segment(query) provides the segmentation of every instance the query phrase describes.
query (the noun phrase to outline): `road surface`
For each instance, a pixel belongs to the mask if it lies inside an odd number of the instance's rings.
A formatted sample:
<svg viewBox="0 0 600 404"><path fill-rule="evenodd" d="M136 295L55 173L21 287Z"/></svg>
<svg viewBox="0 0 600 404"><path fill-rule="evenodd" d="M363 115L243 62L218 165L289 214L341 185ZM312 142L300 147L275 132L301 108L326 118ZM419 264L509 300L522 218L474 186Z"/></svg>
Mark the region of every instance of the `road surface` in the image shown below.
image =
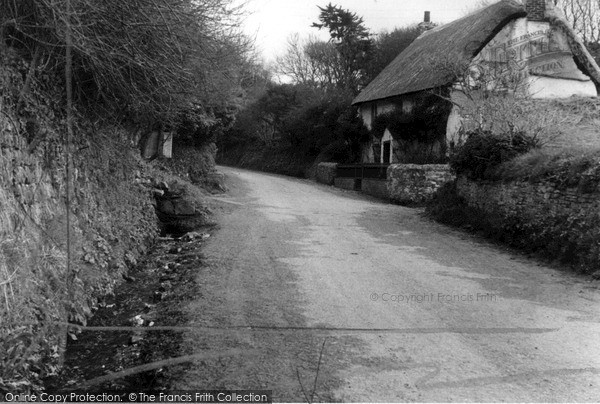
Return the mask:
<svg viewBox="0 0 600 404"><path fill-rule="evenodd" d="M545 266L464 233L442 226L423 217L421 211L391 204L350 191L341 190L298 179L221 167L228 179L229 193L214 197L213 204L220 217L221 228L209 239L204 250L206 267L198 269L199 296L187 309L194 330L186 334L185 353L220 352L236 349L243 353L193 364L175 387L181 389L272 389L276 401L404 402L409 401L543 401L600 402L600 283Z"/></svg>

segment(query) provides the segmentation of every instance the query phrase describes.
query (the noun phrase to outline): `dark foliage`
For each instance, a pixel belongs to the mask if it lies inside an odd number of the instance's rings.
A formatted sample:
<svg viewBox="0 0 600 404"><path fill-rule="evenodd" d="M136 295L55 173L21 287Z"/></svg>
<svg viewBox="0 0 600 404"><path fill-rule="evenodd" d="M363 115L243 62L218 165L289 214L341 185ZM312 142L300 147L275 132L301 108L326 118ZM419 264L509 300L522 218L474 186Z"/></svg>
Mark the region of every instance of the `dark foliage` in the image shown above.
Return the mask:
<svg viewBox="0 0 600 404"><path fill-rule="evenodd" d="M416 100L415 105L410 112L405 112L399 108L389 112L378 115L373 121L371 133L378 138L382 137L386 129L389 129L395 139L410 142L418 141L424 143L431 143L442 138L446 132L445 123L450 112L451 108L451 103L443 99L432 95L433 96L425 96L420 99Z"/></svg>
<svg viewBox="0 0 600 404"><path fill-rule="evenodd" d="M242 164L249 167L295 175L304 175L317 157L328 161L345 162L355 162L360 158L361 144L369 140L369 133L354 107L350 106L352 94L342 92L331 92L300 85L279 85L270 87L261 98L249 106L240 114L236 123L219 138L219 160L231 164Z"/></svg>
<svg viewBox="0 0 600 404"><path fill-rule="evenodd" d="M379 34L375 40L373 56L369 64L368 71L368 81L372 80L387 66L405 49L420 35L421 31L417 25L403 28L397 28L390 32L383 32Z"/></svg>
<svg viewBox="0 0 600 404"><path fill-rule="evenodd" d="M219 147L224 150L242 144L259 140L269 143L274 142L283 148L289 148L292 153L303 156L315 157L330 145L339 151L332 154L338 158L344 155L344 162L356 160L359 156L361 143L368 140L368 133L355 109L350 106L352 95L341 92L331 93L300 85L284 85L271 86L260 99L241 113L236 123L219 141Z"/></svg>
<svg viewBox="0 0 600 404"><path fill-rule="evenodd" d="M450 159L450 166L460 175L464 175L472 179L492 179L496 170L499 165L515 158L528 152L538 145L532 137L523 132L508 134L497 135L487 131L479 131L467 133L467 139L463 145L457 149Z"/></svg>
<svg viewBox="0 0 600 404"><path fill-rule="evenodd" d="M353 107L350 107L350 98L346 96L328 95L322 98L318 98L306 104L292 110L286 115L282 133L284 140L289 142L290 146L299 153L315 157L327 146L333 143L344 144L350 149L353 155L347 160L354 160L358 158L361 142L367 140L367 132Z"/></svg>
<svg viewBox="0 0 600 404"><path fill-rule="evenodd" d="M372 57L373 49L373 41L368 29L364 25L363 19L356 14L339 6L335 6L330 3L325 7L319 7L320 12L319 19L320 23L313 23L312 27L328 29L331 39L337 49L340 56L340 70L342 74L340 85L344 89L349 90L356 94L360 88L367 84L369 78L367 74L368 65Z"/></svg>

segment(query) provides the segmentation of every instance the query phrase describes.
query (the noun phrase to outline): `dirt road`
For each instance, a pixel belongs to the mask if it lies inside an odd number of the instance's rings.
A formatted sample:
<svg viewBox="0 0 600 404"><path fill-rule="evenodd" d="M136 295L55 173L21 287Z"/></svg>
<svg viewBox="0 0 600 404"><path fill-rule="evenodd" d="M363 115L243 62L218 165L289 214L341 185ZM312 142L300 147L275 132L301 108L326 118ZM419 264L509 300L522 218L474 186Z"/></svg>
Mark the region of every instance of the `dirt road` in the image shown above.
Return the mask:
<svg viewBox="0 0 600 404"><path fill-rule="evenodd" d="M175 388L273 389L276 401L367 401L384 402L417 401L600 401L600 284L544 266L423 218L419 210L396 206L354 193L295 179L229 168L221 168L228 178L229 193L215 198L214 203L221 216L221 228L208 241L205 248L207 267L199 270L200 296L186 309L197 331L186 333L185 353L242 349L242 355L195 363Z"/></svg>

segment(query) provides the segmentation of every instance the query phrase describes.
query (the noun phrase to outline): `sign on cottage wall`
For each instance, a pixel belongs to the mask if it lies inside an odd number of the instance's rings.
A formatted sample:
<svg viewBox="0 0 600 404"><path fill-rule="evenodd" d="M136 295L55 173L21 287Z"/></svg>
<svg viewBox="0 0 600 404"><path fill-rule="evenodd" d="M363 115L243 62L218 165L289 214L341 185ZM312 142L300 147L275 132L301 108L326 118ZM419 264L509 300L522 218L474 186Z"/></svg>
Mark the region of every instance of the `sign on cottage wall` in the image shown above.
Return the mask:
<svg viewBox="0 0 600 404"><path fill-rule="evenodd" d="M590 81L589 77L583 74L577 67L573 59L573 55L566 37L563 32L554 28L548 22L531 22L524 18L513 21L503 28L484 48L474 60L474 65L487 74L491 71L497 74L511 73L523 77L531 75L584 81Z"/></svg>

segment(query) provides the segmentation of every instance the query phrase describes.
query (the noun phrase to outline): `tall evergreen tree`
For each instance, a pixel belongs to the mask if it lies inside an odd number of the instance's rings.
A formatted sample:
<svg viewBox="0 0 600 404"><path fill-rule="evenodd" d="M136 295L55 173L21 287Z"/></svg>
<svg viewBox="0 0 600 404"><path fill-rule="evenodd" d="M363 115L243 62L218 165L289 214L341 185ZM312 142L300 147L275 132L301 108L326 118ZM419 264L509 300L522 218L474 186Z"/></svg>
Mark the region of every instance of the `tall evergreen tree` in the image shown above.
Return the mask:
<svg viewBox="0 0 600 404"><path fill-rule="evenodd" d="M313 23L312 26L321 29L328 29L330 36L330 41L334 43L340 55L340 59L342 75L340 79L340 86L350 90L356 94L365 84L366 86L368 65L372 55L373 49L373 41L369 31L364 25L363 19L354 13L339 6L330 3L324 7L320 7L319 23Z"/></svg>

